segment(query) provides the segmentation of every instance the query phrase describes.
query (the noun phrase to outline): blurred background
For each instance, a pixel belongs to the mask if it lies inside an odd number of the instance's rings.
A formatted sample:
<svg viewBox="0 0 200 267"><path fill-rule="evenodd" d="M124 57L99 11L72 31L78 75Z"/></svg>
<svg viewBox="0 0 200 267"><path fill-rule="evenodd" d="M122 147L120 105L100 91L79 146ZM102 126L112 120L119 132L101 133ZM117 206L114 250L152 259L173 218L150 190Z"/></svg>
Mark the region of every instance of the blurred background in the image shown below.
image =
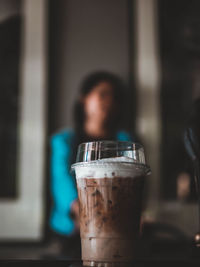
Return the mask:
<svg viewBox="0 0 200 267"><path fill-rule="evenodd" d="M186 154L183 143L183 131L195 100L200 97L200 16L198 12L200 5L199 0L108 0L0 0L0 148L0 258L38 258L43 251L48 237L48 222L51 199L49 191L50 137L60 129L73 126L72 108L77 97L80 83L87 73L102 70L109 71L121 77L127 86L127 94L126 129L132 133L136 133L145 148L148 163L152 169L152 174L147 181L145 191L145 208L142 217L148 222L168 225L177 230L177 235L167 231L168 239L178 239L180 234L190 241L198 229L198 218L192 166Z"/></svg>

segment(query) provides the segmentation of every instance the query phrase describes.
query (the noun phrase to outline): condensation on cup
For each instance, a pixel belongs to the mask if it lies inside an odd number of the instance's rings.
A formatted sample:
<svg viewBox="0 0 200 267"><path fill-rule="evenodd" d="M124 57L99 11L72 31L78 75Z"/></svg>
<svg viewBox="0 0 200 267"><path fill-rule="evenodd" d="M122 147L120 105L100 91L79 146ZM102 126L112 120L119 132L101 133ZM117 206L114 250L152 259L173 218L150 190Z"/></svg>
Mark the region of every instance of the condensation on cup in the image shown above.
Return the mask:
<svg viewBox="0 0 200 267"><path fill-rule="evenodd" d="M139 143L125 142L103 141L84 143L79 145L76 163L71 166L75 170L78 192L80 208L80 228L82 255L83 265L88 266L102 266L106 267L125 266L129 266L136 256L139 237L140 220L142 207L142 195L144 182L144 178L150 174L150 168L146 165L144 151L143 147Z"/></svg>

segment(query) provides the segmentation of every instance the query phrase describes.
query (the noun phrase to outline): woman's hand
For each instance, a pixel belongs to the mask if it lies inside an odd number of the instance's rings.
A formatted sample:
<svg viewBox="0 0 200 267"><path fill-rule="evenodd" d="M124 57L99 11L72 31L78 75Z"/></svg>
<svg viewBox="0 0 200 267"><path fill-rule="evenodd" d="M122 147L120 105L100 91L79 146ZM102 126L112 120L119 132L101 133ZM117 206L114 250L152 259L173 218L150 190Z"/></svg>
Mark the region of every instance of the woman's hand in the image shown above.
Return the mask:
<svg viewBox="0 0 200 267"><path fill-rule="evenodd" d="M71 216L74 221L75 225L75 230L78 231L79 231L80 227L79 212L79 202L77 198L71 205Z"/></svg>

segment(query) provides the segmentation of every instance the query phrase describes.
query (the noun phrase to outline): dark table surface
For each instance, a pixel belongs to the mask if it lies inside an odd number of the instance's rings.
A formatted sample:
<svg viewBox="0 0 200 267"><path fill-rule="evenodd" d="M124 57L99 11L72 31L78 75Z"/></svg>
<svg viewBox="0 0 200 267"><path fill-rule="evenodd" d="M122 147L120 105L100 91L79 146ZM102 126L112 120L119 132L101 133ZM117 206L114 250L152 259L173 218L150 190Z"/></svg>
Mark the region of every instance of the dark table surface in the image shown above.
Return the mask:
<svg viewBox="0 0 200 267"><path fill-rule="evenodd" d="M68 260L8 260L4 259L6 260L0 260L0 266L3 267L14 267L18 266L23 267L55 267L82 267L82 265L80 261ZM186 267L195 266L200 266L200 261L195 259L186 260L176 259L156 259L144 260L140 259L142 260L137 260L132 263L132 267L144 267L148 266L157 267L180 267L178 266L183 267L188 266Z"/></svg>
<svg viewBox="0 0 200 267"><path fill-rule="evenodd" d="M137 259L133 262L132 266L139 267L151 266L158 267L162 266L163 267L182 266L180 267L200 266L200 249L196 248L191 242L156 242L146 244L146 248L144 242L142 247L141 252L137 257ZM23 267L46 267L44 266L53 267L78 267L82 266L79 256L78 258L62 256L56 257L51 254L44 254L44 253L37 258L31 258L31 254L28 254L29 249L34 252L39 248L36 246L28 248L23 247L23 253L19 255L17 250L12 259L8 257L10 256L6 252L5 247L0 247L0 267L14 267L18 266ZM14 258L18 255L20 258Z"/></svg>

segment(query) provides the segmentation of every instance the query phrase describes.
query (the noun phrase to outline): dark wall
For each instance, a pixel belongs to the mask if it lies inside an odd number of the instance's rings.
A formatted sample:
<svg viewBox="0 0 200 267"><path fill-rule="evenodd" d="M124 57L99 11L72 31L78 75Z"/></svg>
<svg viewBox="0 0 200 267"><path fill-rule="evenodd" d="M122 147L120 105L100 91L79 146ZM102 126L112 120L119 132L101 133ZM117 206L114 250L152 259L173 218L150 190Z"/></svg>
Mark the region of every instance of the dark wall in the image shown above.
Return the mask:
<svg viewBox="0 0 200 267"><path fill-rule="evenodd" d="M200 96L200 18L199 14L200 6L200 1L196 0L188 1L189 0L179 1L180 0L173 1L163 0L159 2L160 47L161 54L162 72L161 101L162 119L162 186L163 196L170 198L176 198L177 189L176 187L178 175L182 172L189 173L191 180L191 195L193 191L193 178L192 167L186 153L183 143L183 133L194 99Z"/></svg>
<svg viewBox="0 0 200 267"><path fill-rule="evenodd" d="M19 84L19 74L21 43L21 17L18 13L21 5L21 1L1 1L0 6L0 62L0 134L0 171L1 175L0 184L0 198L12 198L17 196L17 191L16 187L17 181L17 152L18 132L19 104L20 91Z"/></svg>

